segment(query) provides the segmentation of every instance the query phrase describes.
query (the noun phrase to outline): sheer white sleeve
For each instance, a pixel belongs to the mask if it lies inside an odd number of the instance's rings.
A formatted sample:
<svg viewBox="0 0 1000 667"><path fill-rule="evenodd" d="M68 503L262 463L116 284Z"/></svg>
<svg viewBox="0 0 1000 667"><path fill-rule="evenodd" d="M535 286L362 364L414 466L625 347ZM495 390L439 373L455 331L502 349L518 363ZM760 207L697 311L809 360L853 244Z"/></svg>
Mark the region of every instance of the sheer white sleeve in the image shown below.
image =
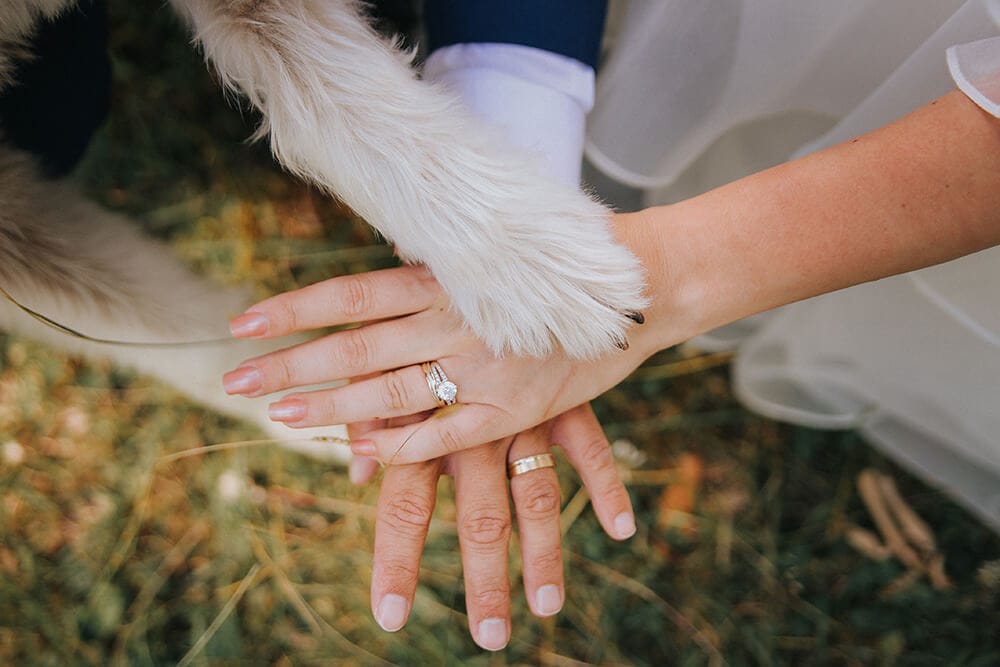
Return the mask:
<svg viewBox="0 0 1000 667"><path fill-rule="evenodd" d="M950 73L956 84L968 97L990 114L1000 117L1000 36L992 38L955 46L948 49L947 58Z"/></svg>

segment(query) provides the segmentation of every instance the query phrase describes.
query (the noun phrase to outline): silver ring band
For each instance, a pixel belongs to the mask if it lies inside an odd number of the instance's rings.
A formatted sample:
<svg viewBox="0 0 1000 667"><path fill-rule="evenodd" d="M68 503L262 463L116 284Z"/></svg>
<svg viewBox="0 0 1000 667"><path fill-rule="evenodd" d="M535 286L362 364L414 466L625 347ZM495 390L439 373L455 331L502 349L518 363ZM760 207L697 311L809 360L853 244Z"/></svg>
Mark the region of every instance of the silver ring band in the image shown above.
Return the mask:
<svg viewBox="0 0 1000 667"><path fill-rule="evenodd" d="M438 362L425 362L421 364L421 368L424 373L429 388L439 406L442 407L453 405L457 402L457 395L458 389L456 384L449 380Z"/></svg>
<svg viewBox="0 0 1000 667"><path fill-rule="evenodd" d="M509 464L508 469L508 477L511 478L538 469L555 467L555 461L551 454L546 452L518 459Z"/></svg>

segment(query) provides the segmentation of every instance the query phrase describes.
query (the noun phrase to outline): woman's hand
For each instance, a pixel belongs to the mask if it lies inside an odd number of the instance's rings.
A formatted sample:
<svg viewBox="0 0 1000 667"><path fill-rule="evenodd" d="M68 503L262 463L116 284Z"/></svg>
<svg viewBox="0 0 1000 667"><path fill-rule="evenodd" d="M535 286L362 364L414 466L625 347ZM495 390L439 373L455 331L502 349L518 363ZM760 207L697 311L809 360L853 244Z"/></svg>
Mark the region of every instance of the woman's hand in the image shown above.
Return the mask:
<svg viewBox="0 0 1000 667"><path fill-rule="evenodd" d="M522 414L521 418L496 420L487 431L473 419L462 446L449 455L418 464L388 466L383 479L377 514L371 606L378 623L388 631L402 628L412 606L422 549L434 503L439 474L454 476L470 631L480 647L496 650L506 645L510 635L510 587L507 569L511 520L507 491L507 464L560 445L588 488L597 517L610 536L624 540L636 531L628 494L618 478L609 444L588 404L564 411L571 397L538 408L539 396L499 391L500 407L490 401L488 381L466 384L461 371L481 363L503 377L528 378L527 389L554 394L572 383L575 363L563 358L544 360L519 358L497 359L451 314L436 282L421 267L407 267L363 275L339 278L263 302L233 322L234 333L265 337L359 320L371 323L247 362L225 377L229 392L258 395L288 387L353 377L351 385L287 397L273 406L272 415L295 427L346 421L353 437L369 443L383 433L393 453L399 450L392 439L414 428L476 409L484 415ZM538 617L557 614L565 598L562 572L559 488L554 469L544 468L517 475L509 481L520 533L525 589L530 608ZM459 385L458 405L427 414L439 406L418 363L435 358ZM352 480L362 481L373 472L370 459L352 462ZM503 429L514 431L555 416L541 425L510 437ZM477 447L492 431L501 434L493 443ZM424 453L424 458L436 456L432 439ZM359 454L378 454L355 446ZM289 404L303 412L285 412Z"/></svg>
<svg viewBox="0 0 1000 667"><path fill-rule="evenodd" d="M519 433L595 397L618 382L643 360L645 353L636 347L592 362L579 362L560 354L544 359L511 356L498 358L464 326L430 273L423 267L411 266L340 277L262 301L232 322L234 336L271 337L330 326L360 323L367 324L247 361L223 379L228 392L252 396L359 376L368 378L336 388L290 394L270 406L270 417L293 427L351 423L429 413L427 418L401 426L377 429L352 443L352 452L393 464L423 461ZM436 361L458 388L457 404L437 411L439 400L431 393L421 362Z"/></svg>
<svg viewBox="0 0 1000 667"><path fill-rule="evenodd" d="M389 462L419 461L512 435L593 398L622 379L649 354L729 322L794 301L952 259L1000 243L997 178L1000 151L983 149L1000 145L1000 122L955 90L903 118L863 136L758 173L677 204L613 218L616 239L636 255L645 269L651 306L645 313L649 322L629 331L631 349L590 362L575 362L558 353L544 359L518 357L496 358L465 329L426 269L411 267L338 278L264 301L233 321L234 335L268 337L330 325L374 322L251 361L225 378L229 391L254 395L372 372L377 377L338 389L291 395L272 406L274 417L294 427L418 413L436 406L419 364L436 359L458 388L458 407L434 412L431 417L404 427L377 430L355 444L355 452Z"/></svg>
<svg viewBox="0 0 1000 667"><path fill-rule="evenodd" d="M378 502L371 595L373 614L384 630L396 631L406 623L418 580L420 558L432 513L439 474L454 476L456 509L470 631L476 643L487 650L500 650L508 643L511 631L508 551L512 520L507 494L507 467L516 460L548 452L552 444L559 444L578 471L591 496L596 515L608 534L618 540L629 538L636 528L627 492L618 477L609 444L588 405L580 406L542 425L511 438L464 450L433 461L386 467ZM532 613L539 617L551 616L559 612L565 599L561 549L560 492L555 468L545 467L515 475L510 482L519 534L526 598Z"/></svg>

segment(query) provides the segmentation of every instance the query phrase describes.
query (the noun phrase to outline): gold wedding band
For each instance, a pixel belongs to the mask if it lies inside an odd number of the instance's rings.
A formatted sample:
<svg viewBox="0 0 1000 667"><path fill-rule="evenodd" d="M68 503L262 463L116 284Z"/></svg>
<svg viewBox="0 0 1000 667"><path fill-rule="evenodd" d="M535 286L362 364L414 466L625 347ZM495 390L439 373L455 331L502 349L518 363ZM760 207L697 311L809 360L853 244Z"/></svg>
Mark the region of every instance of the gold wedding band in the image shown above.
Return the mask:
<svg viewBox="0 0 1000 667"><path fill-rule="evenodd" d="M508 477L511 478L535 470L545 468L550 468L555 466L554 457L549 453L542 453L515 460L508 465Z"/></svg>

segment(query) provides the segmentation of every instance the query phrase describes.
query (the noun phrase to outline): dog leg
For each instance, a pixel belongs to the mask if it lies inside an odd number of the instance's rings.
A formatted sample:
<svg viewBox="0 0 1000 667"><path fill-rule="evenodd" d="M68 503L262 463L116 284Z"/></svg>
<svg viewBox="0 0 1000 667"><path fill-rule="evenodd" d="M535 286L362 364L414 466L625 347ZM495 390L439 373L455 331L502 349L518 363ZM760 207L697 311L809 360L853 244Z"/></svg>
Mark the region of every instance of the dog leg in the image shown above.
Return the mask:
<svg viewBox="0 0 1000 667"><path fill-rule="evenodd" d="M609 211L580 192L545 176L543 167L475 119L445 90L417 80L405 55L378 37L350 0L172 0L193 25L195 35L227 86L242 91L264 114L259 136L268 136L275 156L286 168L336 194L388 238L407 260L428 264L472 329L498 353L544 355L558 343L573 357L594 357L623 344L629 320L625 313L645 307L640 266L632 254L614 242L608 223Z"/></svg>
<svg viewBox="0 0 1000 667"><path fill-rule="evenodd" d="M272 439L289 442L289 447L321 458L344 461L349 455L348 448L310 440L311 435L346 437L342 427L296 431L266 419L268 398L250 399L226 396L221 387L221 376L242 360L271 350L275 344L234 342L228 334L227 317L240 313L249 304L249 295L241 290L223 289L195 276L170 255L169 249L139 234L135 225L82 199L65 185L37 180L29 157L0 146L0 285L25 306L93 338L142 342L180 342L196 340L223 339L219 344L169 347L138 347L101 344L78 338L43 325L13 305L0 298L0 323L5 328L87 357L104 357L163 379L208 407L255 423Z"/></svg>

